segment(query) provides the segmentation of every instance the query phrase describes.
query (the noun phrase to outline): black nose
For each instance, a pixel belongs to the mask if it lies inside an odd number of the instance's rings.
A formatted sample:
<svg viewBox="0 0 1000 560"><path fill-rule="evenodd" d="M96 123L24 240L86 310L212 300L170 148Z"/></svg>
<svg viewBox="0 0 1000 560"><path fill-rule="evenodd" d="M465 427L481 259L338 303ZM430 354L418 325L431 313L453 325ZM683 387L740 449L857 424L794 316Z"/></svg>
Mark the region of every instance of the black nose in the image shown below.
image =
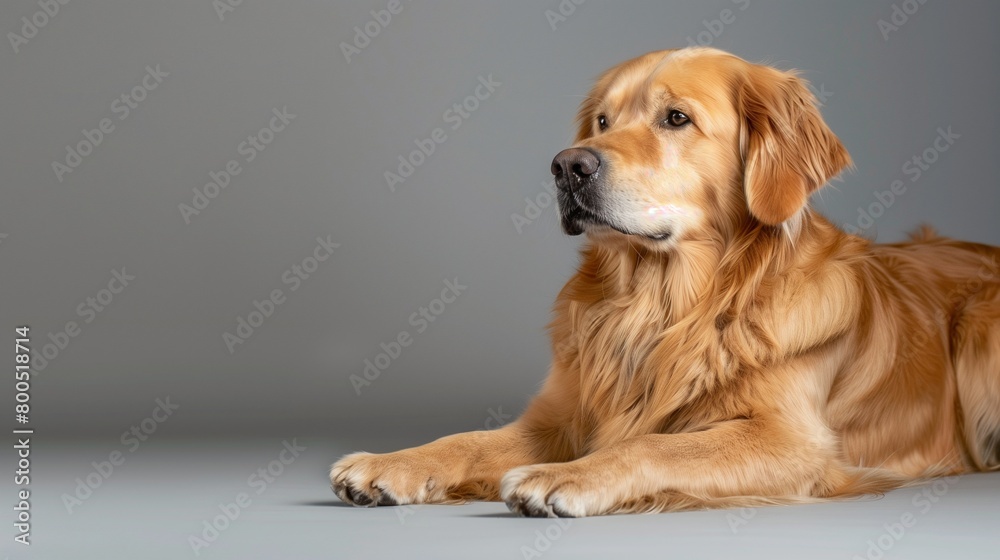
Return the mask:
<svg viewBox="0 0 1000 560"><path fill-rule="evenodd" d="M562 151L554 157L551 167L551 171L556 179L556 186L564 190L572 190L575 185L585 186L591 178L601 167L601 161L597 153L586 148L571 148Z"/></svg>

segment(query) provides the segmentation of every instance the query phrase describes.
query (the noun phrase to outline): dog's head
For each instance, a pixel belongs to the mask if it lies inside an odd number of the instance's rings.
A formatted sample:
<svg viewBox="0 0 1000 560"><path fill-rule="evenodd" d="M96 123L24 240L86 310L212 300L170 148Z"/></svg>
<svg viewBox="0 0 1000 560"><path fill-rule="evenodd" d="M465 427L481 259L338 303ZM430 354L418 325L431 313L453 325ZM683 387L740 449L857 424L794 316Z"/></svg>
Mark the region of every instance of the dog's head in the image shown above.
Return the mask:
<svg viewBox="0 0 1000 560"><path fill-rule="evenodd" d="M747 62L715 49L691 48L651 53L619 65L604 73L581 106L575 146L557 154L552 164L564 230L571 236L586 232L597 241L636 240L654 249L670 249L687 238L730 232L749 219L773 227L795 220L807 203L808 196L851 162L846 150L822 120L810 90L795 74Z"/></svg>

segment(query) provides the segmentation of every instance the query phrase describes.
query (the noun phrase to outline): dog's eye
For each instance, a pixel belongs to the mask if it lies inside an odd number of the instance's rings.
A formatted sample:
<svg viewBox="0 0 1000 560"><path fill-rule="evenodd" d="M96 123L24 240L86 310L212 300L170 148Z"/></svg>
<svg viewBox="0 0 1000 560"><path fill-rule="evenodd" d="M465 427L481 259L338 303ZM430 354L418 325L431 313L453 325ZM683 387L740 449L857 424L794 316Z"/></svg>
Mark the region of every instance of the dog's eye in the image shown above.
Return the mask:
<svg viewBox="0 0 1000 560"><path fill-rule="evenodd" d="M691 122L688 116L682 112L677 110L671 110L668 114L665 123L673 127L680 127Z"/></svg>
<svg viewBox="0 0 1000 560"><path fill-rule="evenodd" d="M607 129L609 125L606 116L602 114L597 117L597 123L600 131L603 131Z"/></svg>

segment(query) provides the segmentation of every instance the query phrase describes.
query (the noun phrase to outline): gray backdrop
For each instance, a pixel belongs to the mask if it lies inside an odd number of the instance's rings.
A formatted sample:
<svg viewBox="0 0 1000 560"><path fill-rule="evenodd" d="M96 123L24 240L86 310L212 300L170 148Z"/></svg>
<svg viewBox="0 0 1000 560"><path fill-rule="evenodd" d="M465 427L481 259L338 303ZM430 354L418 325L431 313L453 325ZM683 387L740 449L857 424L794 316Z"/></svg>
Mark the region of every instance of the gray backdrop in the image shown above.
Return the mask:
<svg viewBox="0 0 1000 560"><path fill-rule="evenodd" d="M823 114L855 158L857 169L814 198L814 204L837 222L889 241L927 220L950 236L1000 245L998 170L998 4L994 2L806 2L751 0L692 2L412 2L243 1L223 12L223 1L69 2L49 17L34 0L0 5L6 42L0 60L3 77L0 230L2 362L12 363L13 327L29 324L36 352L32 424L48 437L86 435L113 440L167 397L181 407L164 429L175 435L440 432L495 426L520 411L546 374L549 306L576 263L580 239L563 237L545 188L551 157L571 142L573 113L595 74L613 64L648 51L699 42L803 72L824 100ZM350 378L363 379L367 359L385 367L357 391ZM385 172L400 173L400 155L416 163L401 183L387 180ZM205 185L229 166L236 171L222 190ZM274 292L279 304L261 304L269 316L251 313ZM435 302L454 279L463 287ZM887 195L896 179L906 186L901 195ZM237 333L240 318L258 325ZM951 137L934 147L939 128Z"/></svg>

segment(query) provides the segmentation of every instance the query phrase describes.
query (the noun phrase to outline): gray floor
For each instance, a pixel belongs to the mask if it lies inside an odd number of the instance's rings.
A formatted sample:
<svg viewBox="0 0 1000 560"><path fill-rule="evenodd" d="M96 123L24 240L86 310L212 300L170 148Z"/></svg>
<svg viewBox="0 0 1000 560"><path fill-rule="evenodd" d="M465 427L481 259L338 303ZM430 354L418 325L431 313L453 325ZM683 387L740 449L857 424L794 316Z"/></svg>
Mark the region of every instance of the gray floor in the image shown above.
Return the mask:
<svg viewBox="0 0 1000 560"><path fill-rule="evenodd" d="M3 555L8 558L129 558L459 558L463 559L574 558L914 558L997 559L1000 548L1000 474L967 476L933 486L904 489L877 499L856 502L746 510L593 518L564 521L513 518L502 503L362 509L344 506L330 491L324 474L332 460L357 446L316 438L284 439L306 449L284 455L287 465L280 463L284 438L234 441L178 441L154 436L131 452L118 441L48 442L37 436L32 457L32 546L24 547L5 538ZM235 520L217 523L223 529L206 540L196 554L189 538L201 534L226 503ZM87 476L101 484L69 513L64 501ZM94 470L117 449L124 455L106 478ZM384 441L364 446L373 451L389 450L401 443ZM236 504L240 492L250 497L244 508ZM269 468L277 476L260 477L256 470ZM4 472L11 472L10 454L4 453Z"/></svg>

